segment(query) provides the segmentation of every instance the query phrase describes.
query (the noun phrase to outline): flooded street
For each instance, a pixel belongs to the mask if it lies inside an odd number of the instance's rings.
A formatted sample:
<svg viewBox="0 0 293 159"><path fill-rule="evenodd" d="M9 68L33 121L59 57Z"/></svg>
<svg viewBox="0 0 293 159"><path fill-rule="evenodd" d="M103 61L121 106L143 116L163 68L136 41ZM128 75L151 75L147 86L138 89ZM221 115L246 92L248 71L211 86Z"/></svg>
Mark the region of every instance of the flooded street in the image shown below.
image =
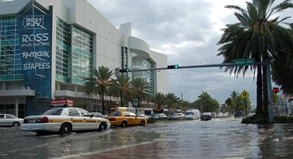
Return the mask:
<svg viewBox="0 0 293 159"><path fill-rule="evenodd" d="M227 119L214 119L211 121L167 121L159 122L142 127L140 126L123 128L112 128L108 130L100 132L96 131L75 133L65 136L56 135L36 136L35 133L22 132L19 128L1 127L0 130L1 134L0 159L38 159L53 158L60 159L103 158L107 159L114 158L125 158L129 159L134 158L157 159L179 159L184 158L197 159L226 159L245 158L249 159L260 158L281 158L288 159L293 157L293 151L291 147L293 143L293 126L289 125L275 124L268 127L255 125L251 125L240 124L241 119L225 118Z"/></svg>

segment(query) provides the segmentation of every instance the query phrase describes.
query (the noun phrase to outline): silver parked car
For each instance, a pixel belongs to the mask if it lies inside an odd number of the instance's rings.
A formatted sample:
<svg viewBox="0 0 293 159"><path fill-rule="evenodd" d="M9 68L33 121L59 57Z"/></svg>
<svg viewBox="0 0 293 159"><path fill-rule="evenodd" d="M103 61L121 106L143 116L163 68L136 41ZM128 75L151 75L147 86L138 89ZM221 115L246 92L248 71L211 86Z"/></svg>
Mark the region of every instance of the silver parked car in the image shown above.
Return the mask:
<svg viewBox="0 0 293 159"><path fill-rule="evenodd" d="M16 127L20 126L23 122L24 119L23 118L19 118L14 115L10 114L0 114L0 126L11 126Z"/></svg>

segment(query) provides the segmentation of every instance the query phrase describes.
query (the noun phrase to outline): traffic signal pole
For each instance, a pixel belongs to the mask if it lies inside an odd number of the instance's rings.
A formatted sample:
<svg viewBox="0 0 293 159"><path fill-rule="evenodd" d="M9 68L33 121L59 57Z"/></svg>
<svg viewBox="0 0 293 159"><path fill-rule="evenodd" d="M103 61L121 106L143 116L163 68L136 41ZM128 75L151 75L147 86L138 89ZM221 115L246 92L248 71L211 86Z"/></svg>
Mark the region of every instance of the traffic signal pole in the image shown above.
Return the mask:
<svg viewBox="0 0 293 159"><path fill-rule="evenodd" d="M178 68L172 68L172 70L180 69L195 68L199 68L214 67L218 67L233 66L233 63L224 63L220 64L214 64L200 65L196 65L182 66L178 66ZM133 72L148 71L163 70L171 70L171 69L167 67L162 67L164 68L158 68L142 69L130 69L129 72ZM263 62L255 62L255 65L264 65L267 63Z"/></svg>
<svg viewBox="0 0 293 159"><path fill-rule="evenodd" d="M224 63L220 64L216 64L198 65L180 66L176 64L176 68L175 65L168 65L167 67L159 68L141 69L128 69L128 72L134 72L147 71L166 70L180 69L197 68L216 67L223 67L227 66L236 67L245 67L248 65L250 65L250 63L242 66L240 65L235 66L235 64L233 63ZM269 122L272 123L274 122L273 111L273 104L272 95L271 76L270 63L268 60L264 62L254 62L253 60L253 65L262 65L266 67L267 73L267 84L269 103ZM246 59L243 60L247 61ZM174 66L173 67L169 67L172 66ZM241 60L240 62L242 62Z"/></svg>

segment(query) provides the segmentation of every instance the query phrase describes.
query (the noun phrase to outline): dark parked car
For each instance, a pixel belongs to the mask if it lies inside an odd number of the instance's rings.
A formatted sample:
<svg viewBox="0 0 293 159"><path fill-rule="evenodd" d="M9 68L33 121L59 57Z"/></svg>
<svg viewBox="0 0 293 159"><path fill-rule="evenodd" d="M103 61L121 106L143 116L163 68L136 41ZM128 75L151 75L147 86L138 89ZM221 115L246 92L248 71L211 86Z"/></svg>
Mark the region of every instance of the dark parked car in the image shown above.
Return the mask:
<svg viewBox="0 0 293 159"><path fill-rule="evenodd" d="M240 118L244 117L244 112L242 111L237 111L236 113L235 111L234 117L236 118Z"/></svg>
<svg viewBox="0 0 293 159"><path fill-rule="evenodd" d="M207 121L212 119L212 114L210 113L205 113L201 114L201 118L200 116L201 121Z"/></svg>
<svg viewBox="0 0 293 159"><path fill-rule="evenodd" d="M143 114L138 114L139 117L145 117L147 119L147 123L152 123L156 122L156 120L151 118L152 116L152 114L147 115Z"/></svg>
<svg viewBox="0 0 293 159"><path fill-rule="evenodd" d="M159 115L157 114L152 114L147 116L149 116L149 119L155 120L159 120Z"/></svg>

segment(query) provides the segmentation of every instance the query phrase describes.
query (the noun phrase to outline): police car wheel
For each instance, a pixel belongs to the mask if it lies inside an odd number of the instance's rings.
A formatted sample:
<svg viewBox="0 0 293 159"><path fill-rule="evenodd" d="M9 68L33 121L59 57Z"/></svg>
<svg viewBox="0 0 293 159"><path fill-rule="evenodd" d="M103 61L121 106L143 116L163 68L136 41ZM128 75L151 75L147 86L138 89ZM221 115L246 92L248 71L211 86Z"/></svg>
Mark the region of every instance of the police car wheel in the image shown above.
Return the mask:
<svg viewBox="0 0 293 159"><path fill-rule="evenodd" d="M105 122L102 122L100 125L98 130L100 131L108 129L107 128L107 126Z"/></svg>
<svg viewBox="0 0 293 159"><path fill-rule="evenodd" d="M60 134L67 134L71 133L72 129L70 124L66 123L62 124L62 125L60 129Z"/></svg>

